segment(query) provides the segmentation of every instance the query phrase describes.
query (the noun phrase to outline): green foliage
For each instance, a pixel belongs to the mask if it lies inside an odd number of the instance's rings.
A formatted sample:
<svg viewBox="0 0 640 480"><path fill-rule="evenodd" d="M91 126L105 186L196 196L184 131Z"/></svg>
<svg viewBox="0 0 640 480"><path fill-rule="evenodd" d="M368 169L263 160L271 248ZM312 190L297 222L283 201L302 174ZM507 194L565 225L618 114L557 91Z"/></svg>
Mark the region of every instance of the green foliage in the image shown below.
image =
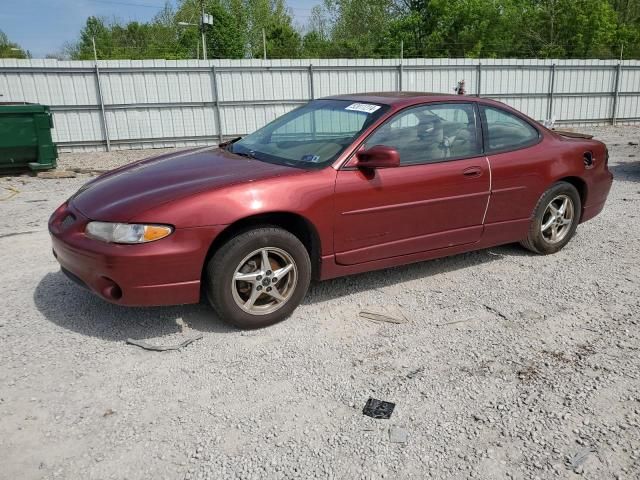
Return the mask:
<svg viewBox="0 0 640 480"><path fill-rule="evenodd" d="M81 33L78 41L66 47L66 54L73 59L84 60L93 59L94 55L92 39L95 39L97 59L145 59L164 58L169 59L188 58L189 52L181 43L179 32L175 27L174 14L172 9L168 6L149 23L130 22L124 25L114 20L110 22L103 18L89 17Z"/></svg>
<svg viewBox="0 0 640 480"><path fill-rule="evenodd" d="M330 40L322 36L322 34L316 31L310 31L303 36L302 43L302 49L301 58L329 58L332 44Z"/></svg>
<svg viewBox="0 0 640 480"><path fill-rule="evenodd" d="M205 12L213 16L213 25L206 25L207 51L209 58L263 58L263 33L265 34L267 58L398 58L402 44L405 57L540 58L618 58L624 47L624 58L640 58L640 0L325 0L313 9L305 29L295 28L285 0L205 0ZM124 24L116 20L89 17L76 42L67 48L67 55L76 59L93 59L92 37L95 38L98 59L117 58L201 58L200 0L180 0L175 11L169 4L149 23L131 22ZM0 56L6 55L8 40L0 35ZM179 21L197 25L178 25Z"/></svg>
<svg viewBox="0 0 640 480"><path fill-rule="evenodd" d="M274 25L267 29L265 34L266 42L267 58L298 58L302 47L300 34L289 24L284 24Z"/></svg>
<svg viewBox="0 0 640 480"><path fill-rule="evenodd" d="M325 8L328 14L333 19L331 32L332 44L329 54L336 57L378 57L385 44L382 40L382 35L387 30L393 4L391 0L325 0Z"/></svg>
<svg viewBox="0 0 640 480"><path fill-rule="evenodd" d="M252 58L263 58L263 29L265 33L267 54L268 58L295 58L299 57L302 45L302 39L300 35L294 28L284 0L245 0L248 22L247 26L249 35L248 52Z"/></svg>
<svg viewBox="0 0 640 480"><path fill-rule="evenodd" d="M22 59L30 57L29 52L24 50L17 44L10 41L5 33L0 30L0 58L13 58Z"/></svg>
<svg viewBox="0 0 640 480"><path fill-rule="evenodd" d="M614 42L617 23L616 14L611 4L604 0L540 0L534 7L534 22L524 26L524 32L541 57L565 57L578 58L611 56L615 47Z"/></svg>
<svg viewBox="0 0 640 480"><path fill-rule="evenodd" d="M213 25L206 25L207 52L208 58L244 58L246 50L247 30L246 12L242 0L231 0L227 1L215 0L205 0L205 12L213 17ZM198 58L202 58L201 43L201 32L199 24L200 14L200 0L182 0L176 14L176 24L181 47L191 53L190 58L195 58L200 51ZM183 22L197 24L189 26L178 26L177 22Z"/></svg>
<svg viewBox="0 0 640 480"><path fill-rule="evenodd" d="M373 57L397 57L402 41L405 57L502 57L615 58L624 43L628 58L640 56L640 0L362 0L325 0L320 12L324 21L315 20L314 24L330 24L330 45L321 50L326 56ZM312 24L311 31L317 30Z"/></svg>

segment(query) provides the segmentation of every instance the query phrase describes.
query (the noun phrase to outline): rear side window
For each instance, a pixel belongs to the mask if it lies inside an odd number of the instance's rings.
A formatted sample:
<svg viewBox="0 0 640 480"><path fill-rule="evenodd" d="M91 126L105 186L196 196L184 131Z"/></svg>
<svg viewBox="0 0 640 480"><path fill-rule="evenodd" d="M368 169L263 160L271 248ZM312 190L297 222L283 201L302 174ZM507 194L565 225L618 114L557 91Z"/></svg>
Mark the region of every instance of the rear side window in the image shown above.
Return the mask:
<svg viewBox="0 0 640 480"><path fill-rule="evenodd" d="M505 111L491 107L481 106L482 115L486 126L486 131L485 148L490 152L512 150L525 147L537 143L539 136L538 131L525 121Z"/></svg>

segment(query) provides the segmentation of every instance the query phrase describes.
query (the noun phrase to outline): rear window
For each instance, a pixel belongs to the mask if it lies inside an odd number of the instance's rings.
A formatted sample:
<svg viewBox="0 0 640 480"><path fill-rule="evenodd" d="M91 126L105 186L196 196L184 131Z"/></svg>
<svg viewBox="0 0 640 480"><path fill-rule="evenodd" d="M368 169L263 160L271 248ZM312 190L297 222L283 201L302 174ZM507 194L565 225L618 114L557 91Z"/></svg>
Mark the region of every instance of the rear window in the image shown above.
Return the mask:
<svg viewBox="0 0 640 480"><path fill-rule="evenodd" d="M527 122L503 110L491 107L481 106L482 115L486 126L486 132L485 147L488 152L492 152L519 149L537 143L539 136L538 131Z"/></svg>

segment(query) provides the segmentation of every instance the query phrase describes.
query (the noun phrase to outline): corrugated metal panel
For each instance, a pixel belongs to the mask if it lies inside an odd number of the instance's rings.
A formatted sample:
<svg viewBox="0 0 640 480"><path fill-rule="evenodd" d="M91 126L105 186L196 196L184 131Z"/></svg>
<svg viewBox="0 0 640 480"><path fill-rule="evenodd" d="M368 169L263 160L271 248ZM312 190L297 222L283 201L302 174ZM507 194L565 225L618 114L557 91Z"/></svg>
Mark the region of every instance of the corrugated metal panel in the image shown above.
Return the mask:
<svg viewBox="0 0 640 480"><path fill-rule="evenodd" d="M66 142L89 141L100 142L103 138L103 132L99 110L90 111L84 110L76 111L55 112L53 116L54 128L52 132L54 142Z"/></svg>
<svg viewBox="0 0 640 480"><path fill-rule="evenodd" d="M548 102L547 98L542 98L538 97L534 98L529 98L505 97L501 96L493 99L504 103L524 113L534 119L539 120L543 120L547 118L547 110ZM493 97L489 96L487 97L491 98Z"/></svg>
<svg viewBox="0 0 640 480"><path fill-rule="evenodd" d="M407 59L400 68L399 59L313 59L309 60L184 60L116 60L99 62L101 91L105 106L106 125L114 149L192 145L216 142L221 134L216 121L219 115L224 136L249 133L312 98L345 93L381 91L428 91L452 93L459 80L465 80L467 93L491 97L510 105L538 120L545 119L551 113L558 121L579 123L612 121L618 63L614 60L458 59ZM60 61L49 59L16 60L0 59L0 91L2 101L27 101L51 105L54 113L54 139L64 148L87 150L105 147L105 128L101 111L96 69L93 61ZM619 94L615 110L619 122L640 118L640 61L623 61L619 76ZM553 69L553 99L550 94Z"/></svg>
<svg viewBox="0 0 640 480"><path fill-rule="evenodd" d="M159 139L167 137L215 136L217 132L213 110L209 108L198 107L186 108L177 107L173 108L151 108L127 110L119 110L107 111L107 120L112 140L139 139L146 139L150 138Z"/></svg>
<svg viewBox="0 0 640 480"><path fill-rule="evenodd" d="M620 119L629 118L635 118L636 120L640 118L640 94L638 95L634 95L624 96L619 98L618 115Z"/></svg>

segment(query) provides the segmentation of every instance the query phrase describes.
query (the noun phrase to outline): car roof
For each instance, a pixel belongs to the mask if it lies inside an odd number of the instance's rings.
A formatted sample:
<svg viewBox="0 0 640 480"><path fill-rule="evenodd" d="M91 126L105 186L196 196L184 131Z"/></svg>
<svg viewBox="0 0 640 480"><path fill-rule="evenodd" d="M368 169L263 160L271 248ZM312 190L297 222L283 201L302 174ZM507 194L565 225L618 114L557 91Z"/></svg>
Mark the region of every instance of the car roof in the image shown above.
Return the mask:
<svg viewBox="0 0 640 480"><path fill-rule="evenodd" d="M398 110L409 106L433 102L449 102L453 101L468 102L475 102L509 111L521 116L528 118L525 114L502 102L486 97L481 97L473 95L465 95L427 92L394 91L392 92L379 92L348 94L331 96L320 98L322 99L343 100L355 102L384 104L391 106L393 110ZM534 119L528 119L536 123Z"/></svg>
<svg viewBox="0 0 640 480"><path fill-rule="evenodd" d="M404 91L400 92L373 92L352 94L338 95L323 98L328 99L345 100L357 102L366 102L383 104L388 105L408 105L433 101L445 101L454 99L462 99L466 97L460 95L428 92L413 92ZM475 101L478 97L473 97Z"/></svg>

